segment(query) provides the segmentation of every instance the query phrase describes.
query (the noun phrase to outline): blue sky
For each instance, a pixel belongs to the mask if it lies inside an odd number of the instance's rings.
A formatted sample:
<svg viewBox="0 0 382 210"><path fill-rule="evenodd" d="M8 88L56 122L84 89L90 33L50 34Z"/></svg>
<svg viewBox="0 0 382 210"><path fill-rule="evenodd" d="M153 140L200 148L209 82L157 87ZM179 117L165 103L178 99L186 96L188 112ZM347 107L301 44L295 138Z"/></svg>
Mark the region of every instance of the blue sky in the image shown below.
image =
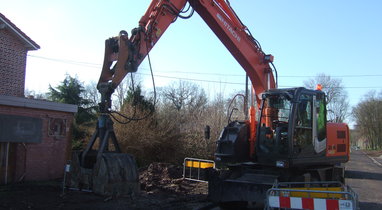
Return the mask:
<svg viewBox="0 0 382 210"><path fill-rule="evenodd" d="M318 1L296 0L271 0L267 1L251 0L230 0L231 4L240 18L261 44L264 51L275 56L275 62L279 75L279 85L283 87L302 86L304 80L321 73L342 79L352 106L356 105L362 96L371 90L381 91L382 67L382 0L322 0ZM85 83L98 80L104 51L104 39L117 35L120 30L124 29L128 31L137 26L139 20L148 6L151 0L112 0L108 1L94 0L36 0L32 1L22 0L0 0L0 11L23 31L41 46L41 50L29 52L27 67L26 88L45 93L49 84L55 86L64 79L65 74L76 75ZM243 89L243 85L235 85L227 83L244 83L244 71L196 13L192 18L187 20L178 19L162 37L150 54L157 86L164 86L179 79L166 78L161 76L200 80L217 81L213 82L193 81L206 89L211 98L214 93L222 91L226 94ZM147 89L151 88L148 62L144 61L138 71Z"/></svg>

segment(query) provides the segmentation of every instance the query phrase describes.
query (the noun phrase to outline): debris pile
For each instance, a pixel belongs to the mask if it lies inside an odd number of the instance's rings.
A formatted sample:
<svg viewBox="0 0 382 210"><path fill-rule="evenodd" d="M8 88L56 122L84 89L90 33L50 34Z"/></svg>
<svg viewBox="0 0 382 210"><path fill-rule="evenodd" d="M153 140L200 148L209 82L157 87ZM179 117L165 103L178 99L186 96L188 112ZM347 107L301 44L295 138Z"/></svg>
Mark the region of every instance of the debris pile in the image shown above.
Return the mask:
<svg viewBox="0 0 382 210"><path fill-rule="evenodd" d="M181 166L176 166L171 164L165 163L151 163L147 168L140 170L140 177L141 190L150 193L158 193L162 192L164 193L189 194L207 194L207 184L203 183L194 182L183 180L182 176L183 170Z"/></svg>
<svg viewBox="0 0 382 210"><path fill-rule="evenodd" d="M64 196L62 193L62 184L61 180L57 180L49 182L29 182L0 186L0 209L101 209L158 209L162 209L166 210L171 209L200 209L212 204L207 199L207 184L188 181L182 179L182 167L165 163L154 163L140 170L140 176L141 192L133 197L104 197L87 192L72 190L66 190Z"/></svg>

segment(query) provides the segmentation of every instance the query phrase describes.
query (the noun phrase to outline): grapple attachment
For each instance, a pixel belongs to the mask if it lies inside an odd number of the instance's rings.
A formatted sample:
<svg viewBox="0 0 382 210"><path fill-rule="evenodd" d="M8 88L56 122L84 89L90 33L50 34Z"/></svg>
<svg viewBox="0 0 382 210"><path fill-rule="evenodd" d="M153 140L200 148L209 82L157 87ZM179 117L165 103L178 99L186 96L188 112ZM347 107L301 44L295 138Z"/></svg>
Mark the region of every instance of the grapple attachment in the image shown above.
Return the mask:
<svg viewBox="0 0 382 210"><path fill-rule="evenodd" d="M139 192L139 177L135 159L132 155L121 153L118 143L113 130L113 121L107 116L105 115L100 117L97 128L93 136L85 150L81 152L73 152L70 170L71 179L69 185L74 188L91 190L97 194L109 196L132 195ZM98 151L93 149L94 144L98 137L100 140ZM109 151L109 137L114 145L114 151Z"/></svg>
<svg viewBox="0 0 382 210"><path fill-rule="evenodd" d="M132 155L120 153L103 153L95 163L93 168L85 168L80 165L80 159L82 152L73 152L70 170L71 177L68 184L73 188L91 190L95 193L101 195L110 196L133 195L139 192L139 176L135 159Z"/></svg>
<svg viewBox="0 0 382 210"><path fill-rule="evenodd" d="M116 153L104 153L100 159L97 162L93 170L93 191L98 194L105 195L131 195L137 193L139 190L139 177L135 159L134 157L128 154Z"/></svg>

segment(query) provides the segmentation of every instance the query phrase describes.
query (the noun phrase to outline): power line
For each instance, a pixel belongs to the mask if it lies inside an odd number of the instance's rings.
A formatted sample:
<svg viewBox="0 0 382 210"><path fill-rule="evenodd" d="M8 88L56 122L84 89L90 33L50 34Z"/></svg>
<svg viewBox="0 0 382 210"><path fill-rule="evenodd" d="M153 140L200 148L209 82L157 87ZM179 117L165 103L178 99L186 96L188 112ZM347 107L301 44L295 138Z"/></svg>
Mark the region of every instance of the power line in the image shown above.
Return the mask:
<svg viewBox="0 0 382 210"><path fill-rule="evenodd" d="M187 74L194 74L203 75L222 76L238 76L242 77L246 75L244 74L227 74L215 73L197 72L193 72L175 71L157 71L155 72L164 73L168 73ZM333 75L335 76L329 75L331 77L382 77L382 74L372 74L368 75L364 74L366 75ZM277 77L290 78L296 78L300 77L303 78L307 78L316 77L317 75L282 75ZM142 69L147 70L146 68L142 67L139 68Z"/></svg>
<svg viewBox="0 0 382 210"><path fill-rule="evenodd" d="M327 76L334 77L382 77L382 74L369 74L371 75L366 74L364 75L329 75ZM304 75L306 76L302 75L290 75L288 76L278 76L281 77L296 77L294 78L299 77L315 77L318 75Z"/></svg>
<svg viewBox="0 0 382 210"><path fill-rule="evenodd" d="M101 68L100 64L78 61L62 59L50 58L41 56L29 55L28 56L32 57L51 61L65 63L74 65L85 66L93 68ZM223 84L241 85L245 85L245 83L232 82L211 80L200 79L180 77L160 75L154 75L157 77L172 79L184 80L204 82ZM166 73L189 74L202 75L225 76L244 76L246 75L234 74L221 74L217 73L195 72L172 71L171 71L155 71L161 73ZM369 75L366 74L362 75L343 75L329 76L332 77L377 77L382 76L382 74ZM363 87L359 87L355 86L353 87L343 87L341 88L353 89L377 89L382 88L377 86ZM292 78L301 77L314 77L316 76L290 75L288 76L278 76L281 77L288 77ZM295 86L278 86L284 88L297 87ZM144 75L150 75L143 73L138 72L135 74ZM149 69L140 66L140 69L148 70ZM333 87L335 88L339 88L341 87Z"/></svg>
<svg viewBox="0 0 382 210"><path fill-rule="evenodd" d="M98 68L102 66L101 64L86 62L70 60L62 59L51 58L40 56L32 55L28 55L28 56L52 61L65 63L69 64L80 65L94 66L92 67ZM245 76L245 74L227 74L215 73L199 72L195 72L175 71L158 71L156 72L163 73L167 73L188 74L196 74L205 75L224 76ZM328 75L331 77L382 77L382 74L362 74L360 75ZM292 78L296 77L300 77L304 78L305 77L315 77L318 75L281 75L278 77ZM139 67L140 69L149 70L149 69L143 67Z"/></svg>
<svg viewBox="0 0 382 210"><path fill-rule="evenodd" d="M84 65L92 67L96 67L97 68L101 66L102 65L98 64L87 62L78 61L70 60L61 59L51 58L40 56L33 55L29 55L27 56L31 57L47 60L51 61L64 63L76 65L80 65L84 66Z"/></svg>
<svg viewBox="0 0 382 210"><path fill-rule="evenodd" d="M245 85L245 83L226 82L210 80L199 79L189 78L177 77L171 76L167 76L154 74L155 77L167 78L171 79L188 80L192 81L207 82L213 83L228 84L241 85ZM137 73L135 74L142 75L147 75L149 74L141 73Z"/></svg>
<svg viewBox="0 0 382 210"><path fill-rule="evenodd" d="M245 85L245 83L231 82L220 81L212 80L196 79L192 78L176 77L172 76L167 76L154 74L155 77L168 78L173 79L186 80L195 81L206 82L222 84L228 84L241 85ZM380 87L374 86L376 87L357 87L353 86L355 87L332 87L335 88L344 88L357 89L366 88L364 89L370 88L368 89L377 88L382 88L382 86ZM295 86L282 85L278 87L286 88L290 88L297 87ZM135 73L139 75L143 75L145 76L150 74L140 73Z"/></svg>

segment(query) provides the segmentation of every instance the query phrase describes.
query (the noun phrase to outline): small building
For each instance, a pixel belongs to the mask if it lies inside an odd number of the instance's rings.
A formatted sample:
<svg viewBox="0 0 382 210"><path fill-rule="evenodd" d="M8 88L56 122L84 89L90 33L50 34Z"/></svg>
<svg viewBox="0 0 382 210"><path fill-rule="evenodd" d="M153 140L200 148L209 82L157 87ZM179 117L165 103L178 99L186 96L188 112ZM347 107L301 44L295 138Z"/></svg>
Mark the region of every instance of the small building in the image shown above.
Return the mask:
<svg viewBox="0 0 382 210"><path fill-rule="evenodd" d="M71 149L71 126L77 109L76 105L64 104L24 97L26 64L28 51L33 50L37 50L41 47L31 39L2 14L0 12L0 184L25 180L48 180L62 177L64 167L70 155Z"/></svg>

